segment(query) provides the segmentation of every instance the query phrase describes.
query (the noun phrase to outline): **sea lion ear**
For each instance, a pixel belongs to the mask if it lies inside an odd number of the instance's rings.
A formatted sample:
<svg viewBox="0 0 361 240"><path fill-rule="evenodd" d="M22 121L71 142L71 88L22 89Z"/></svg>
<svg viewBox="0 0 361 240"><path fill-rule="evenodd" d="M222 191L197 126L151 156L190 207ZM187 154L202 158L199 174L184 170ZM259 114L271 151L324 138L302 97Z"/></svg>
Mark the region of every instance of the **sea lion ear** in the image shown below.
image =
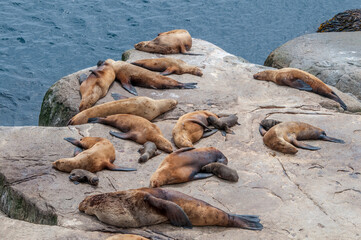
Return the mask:
<svg viewBox="0 0 361 240"><path fill-rule="evenodd" d="M144 200L150 204L151 206L156 208L162 211L164 211L166 216L172 225L187 228L192 228L192 224L189 219L187 215L180 206L173 202L157 198L149 194L144 197Z"/></svg>

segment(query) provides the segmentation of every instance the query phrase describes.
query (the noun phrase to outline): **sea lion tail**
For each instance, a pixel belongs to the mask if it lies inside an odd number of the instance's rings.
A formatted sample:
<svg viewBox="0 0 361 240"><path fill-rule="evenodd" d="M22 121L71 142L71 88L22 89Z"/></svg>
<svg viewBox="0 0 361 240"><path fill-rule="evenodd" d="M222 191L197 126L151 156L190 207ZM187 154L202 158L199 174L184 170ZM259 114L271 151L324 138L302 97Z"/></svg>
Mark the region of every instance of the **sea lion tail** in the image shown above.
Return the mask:
<svg viewBox="0 0 361 240"><path fill-rule="evenodd" d="M341 107L345 110L347 110L347 106L340 98L337 94L332 91L331 94L331 99L332 99L340 104Z"/></svg>
<svg viewBox="0 0 361 240"><path fill-rule="evenodd" d="M197 88L197 83L183 83L182 86L182 88L187 89L192 89Z"/></svg>
<svg viewBox="0 0 361 240"><path fill-rule="evenodd" d="M230 225L233 227L238 227L251 230L261 230L263 229L263 225L260 222L260 220L258 216L252 215L243 215L231 214L230 217Z"/></svg>

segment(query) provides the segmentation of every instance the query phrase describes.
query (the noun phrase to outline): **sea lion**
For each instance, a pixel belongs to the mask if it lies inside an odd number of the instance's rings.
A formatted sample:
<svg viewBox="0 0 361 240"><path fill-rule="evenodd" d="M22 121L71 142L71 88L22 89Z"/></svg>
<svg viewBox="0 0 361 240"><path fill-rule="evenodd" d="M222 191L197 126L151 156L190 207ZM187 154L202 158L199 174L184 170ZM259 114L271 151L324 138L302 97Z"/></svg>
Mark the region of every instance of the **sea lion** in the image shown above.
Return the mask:
<svg viewBox="0 0 361 240"><path fill-rule="evenodd" d="M212 173L218 177L232 182L237 182L239 178L238 174L236 170L230 168L224 164L218 162L214 162L206 165L201 168L201 171L207 173Z"/></svg>
<svg viewBox="0 0 361 240"><path fill-rule="evenodd" d="M207 137L215 133L218 130L212 130L208 132L204 132L204 128L207 129L209 124L207 120L208 117L211 116L217 117L216 115L208 111L196 111L194 112L188 113L180 117L177 122L172 132L173 137L175 145L179 148L188 147L193 147L193 143L197 142L199 140L203 137Z"/></svg>
<svg viewBox="0 0 361 240"><path fill-rule="evenodd" d="M86 170L82 169L73 169L70 174L69 179L75 183L73 184L79 184L79 182L85 182L95 186L97 186L99 182L99 178L94 174Z"/></svg>
<svg viewBox="0 0 361 240"><path fill-rule="evenodd" d="M113 60L108 58L105 62L99 61L96 69L91 71L91 73L86 80L81 82L80 88L81 100L79 108L80 112L94 105L99 99L104 97L107 93L110 86L115 80L115 72L112 66Z"/></svg>
<svg viewBox="0 0 361 240"><path fill-rule="evenodd" d="M84 137L79 141L73 138L63 138L76 146L87 150L78 153L74 158L64 158L53 162L53 167L61 171L66 172L70 172L75 169L83 169L94 173L101 170L105 168L114 171L136 171L136 169L132 168L116 167L113 163L115 160L115 149L112 143L108 140L104 138L96 137Z"/></svg>
<svg viewBox="0 0 361 240"><path fill-rule="evenodd" d="M151 177L150 183L150 187L158 187L169 184L181 183L199 179L210 177L214 174L211 173L201 173L201 169L205 166L210 163L216 162L227 165L228 161L222 152L213 147L199 148L197 149L188 147L180 149L166 156L156 171Z"/></svg>
<svg viewBox="0 0 361 240"><path fill-rule="evenodd" d="M136 50L148 52L152 53L169 54L178 54L178 53L190 55L200 55L196 54L186 53L192 48L192 38L188 31L183 29L177 29L173 30L167 32L159 33L157 37L150 41L146 41L140 42L134 45L134 47Z"/></svg>
<svg viewBox="0 0 361 240"><path fill-rule="evenodd" d="M94 215L102 222L119 227L140 227L162 223L168 221L175 226L190 228L193 226L217 226L241 228L253 230L261 230L263 227L258 216L229 214L203 201L174 190L155 188L141 188L139 189L130 189L130 190L99 194L86 197L79 205L79 210L89 215Z"/></svg>
<svg viewBox="0 0 361 240"><path fill-rule="evenodd" d="M310 91L331 99L339 103L344 110L348 110L346 104L324 83L320 79L313 75L304 71L294 68L284 68L277 70L268 70L264 71L254 74L254 78L258 80L272 81L279 85L283 85L287 86L301 90Z"/></svg>
<svg viewBox="0 0 361 240"><path fill-rule="evenodd" d="M141 156L138 160L139 163L144 163L148 161L149 159L158 155L161 154L161 153L157 151L157 147L156 146L153 142L148 141L143 145L144 146L137 151L141 154Z"/></svg>
<svg viewBox="0 0 361 240"><path fill-rule="evenodd" d="M120 130L122 132L116 132L110 131L110 135L123 139L127 139L132 140L140 144L143 144L148 141L154 142L158 149L162 150L168 153L172 152L173 150L172 144L164 137L161 131L157 126L146 119L138 116L127 114L117 114L101 118L103 117L95 118L89 118L88 123L99 123L112 126Z"/></svg>
<svg viewBox="0 0 361 240"><path fill-rule="evenodd" d="M238 122L238 118L235 114L231 114L230 116L224 117L219 118L214 116L209 116L207 119L208 123L218 129L221 130L222 135L226 137L226 133L234 134L234 133L230 128L237 124L237 125L241 125Z"/></svg>
<svg viewBox="0 0 361 240"><path fill-rule="evenodd" d="M173 99L164 99L156 100L146 97L131 97L133 98L122 99L115 101L109 102L94 106L79 113L69 120L68 125L76 125L83 124L87 123L89 118L100 117L105 117L110 115L119 114L130 114L140 116L145 118L150 121L163 113L168 111L172 109L177 105L177 101Z"/></svg>
<svg viewBox="0 0 361 240"><path fill-rule="evenodd" d="M140 67L134 65L123 61L116 61L112 65L116 73L116 80L120 82L123 88L129 92L134 95L138 95L136 90L133 85L138 86L149 88L158 89L192 89L196 88L197 83L182 83L170 78Z"/></svg>
<svg viewBox="0 0 361 240"><path fill-rule="evenodd" d="M309 150L317 150L321 149L298 141L301 140L321 140L339 143L344 143L344 141L342 140L326 136L325 131L319 128L313 126L309 124L301 122L283 122L277 124L272 127L267 131L262 129L262 124L260 127L260 131L263 136L263 141L265 145L274 150L284 153L291 154L295 154L298 152L297 147Z"/></svg>
<svg viewBox="0 0 361 240"><path fill-rule="evenodd" d="M131 64L145 68L152 71L156 71L161 72L162 75L168 75L173 73L179 75L187 73L192 74L198 76L202 76L203 74L201 70L198 67L189 65L185 62L179 59L171 58L158 58L156 59L144 59L133 62Z"/></svg>
<svg viewBox="0 0 361 240"><path fill-rule="evenodd" d="M149 240L149 239L138 235L128 234L118 234L107 238L106 240Z"/></svg>

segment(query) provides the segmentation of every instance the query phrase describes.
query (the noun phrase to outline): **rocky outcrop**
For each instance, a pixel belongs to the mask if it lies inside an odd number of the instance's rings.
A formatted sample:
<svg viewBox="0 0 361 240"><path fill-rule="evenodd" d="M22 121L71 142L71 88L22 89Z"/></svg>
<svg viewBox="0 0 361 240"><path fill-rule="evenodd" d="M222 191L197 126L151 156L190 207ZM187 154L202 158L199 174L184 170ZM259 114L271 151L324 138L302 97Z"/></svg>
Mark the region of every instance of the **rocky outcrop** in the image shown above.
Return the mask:
<svg viewBox="0 0 361 240"><path fill-rule="evenodd" d="M337 14L332 18L328 20L321 24L317 31L318 32L344 32L361 31L361 9L354 9L352 10L348 10Z"/></svg>
<svg viewBox="0 0 361 240"><path fill-rule="evenodd" d="M116 232L137 234L158 239L306 239L357 238L361 232L355 227L361 224L359 207L361 186L359 178L361 170L359 149L361 116L344 112L336 102L315 94L277 85L273 83L254 80L253 74L266 68L258 65L247 63L205 41L195 40L193 51L205 55L197 56L171 55L202 68L204 75L200 78L192 75L170 76L181 82L198 82L198 89L176 90L156 90L137 87L138 94L156 98L175 98L179 103L175 109L156 119L156 123L167 139L171 139L172 130L179 116L187 112L204 109L220 114L237 114L240 124L232 128L236 135L228 134L226 140L219 132L198 142L195 147L216 147L226 155L230 167L237 170L239 181L233 184L215 177L181 184L165 186L165 188L177 190L205 201L228 212L239 214L254 214L260 216L264 229L258 232L232 228L210 227L178 228L166 223L137 229L123 229L104 224L94 217L78 212L78 205L88 195L148 186L150 177L167 154L162 154L141 165L137 163L139 144L109 136L110 127L98 124L91 124L63 127L0 127L0 191L1 207L8 215L29 222L58 225L51 227L77 230L76 236L86 233ZM53 169L51 163L60 158L71 156L75 147L62 139L66 137L80 138L83 136L105 137L113 143L117 151L115 164L139 169L135 172L116 172L104 170L97 173L100 180L98 188L87 184L74 185L68 178L68 174ZM318 141L311 144L322 148L318 151L301 150L294 156L286 155L272 151L265 146L258 131L259 122L266 117L281 120L303 121L322 128L331 136L345 140L345 144ZM62 99L58 104L72 104L76 110L80 102L77 79L78 72L57 82L43 102L51 104ZM54 111L48 116L43 115L49 125L63 125L75 111L63 115ZM357 100L335 89L335 91L348 106L350 111L361 111L361 106ZM161 56L132 50L127 52L129 62L140 59ZM111 100L110 93L115 92L130 96L116 81L102 102ZM68 87L68 96L59 96L61 89L55 90L61 84ZM33 214L22 214L30 210Z"/></svg>
<svg viewBox="0 0 361 240"><path fill-rule="evenodd" d="M278 68L291 67L298 68L308 72L316 76L326 83L337 88L343 92L352 94L361 100L361 32L344 32L340 33L322 33L308 34L294 39L286 43L275 50L270 54L265 62L266 66Z"/></svg>

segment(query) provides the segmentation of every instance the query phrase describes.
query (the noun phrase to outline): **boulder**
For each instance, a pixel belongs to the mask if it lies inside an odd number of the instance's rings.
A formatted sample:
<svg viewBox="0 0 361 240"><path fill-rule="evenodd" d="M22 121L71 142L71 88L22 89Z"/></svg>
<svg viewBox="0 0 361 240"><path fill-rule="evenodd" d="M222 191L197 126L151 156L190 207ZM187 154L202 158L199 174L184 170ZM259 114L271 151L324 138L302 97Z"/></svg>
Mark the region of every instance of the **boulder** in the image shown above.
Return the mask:
<svg viewBox="0 0 361 240"><path fill-rule="evenodd" d="M361 100L361 32L331 32L327 33L318 33L303 35L288 42L276 49L269 55L264 64L267 66L278 68L290 67L299 68L316 76L326 83L337 88L343 92L352 94Z"/></svg>

